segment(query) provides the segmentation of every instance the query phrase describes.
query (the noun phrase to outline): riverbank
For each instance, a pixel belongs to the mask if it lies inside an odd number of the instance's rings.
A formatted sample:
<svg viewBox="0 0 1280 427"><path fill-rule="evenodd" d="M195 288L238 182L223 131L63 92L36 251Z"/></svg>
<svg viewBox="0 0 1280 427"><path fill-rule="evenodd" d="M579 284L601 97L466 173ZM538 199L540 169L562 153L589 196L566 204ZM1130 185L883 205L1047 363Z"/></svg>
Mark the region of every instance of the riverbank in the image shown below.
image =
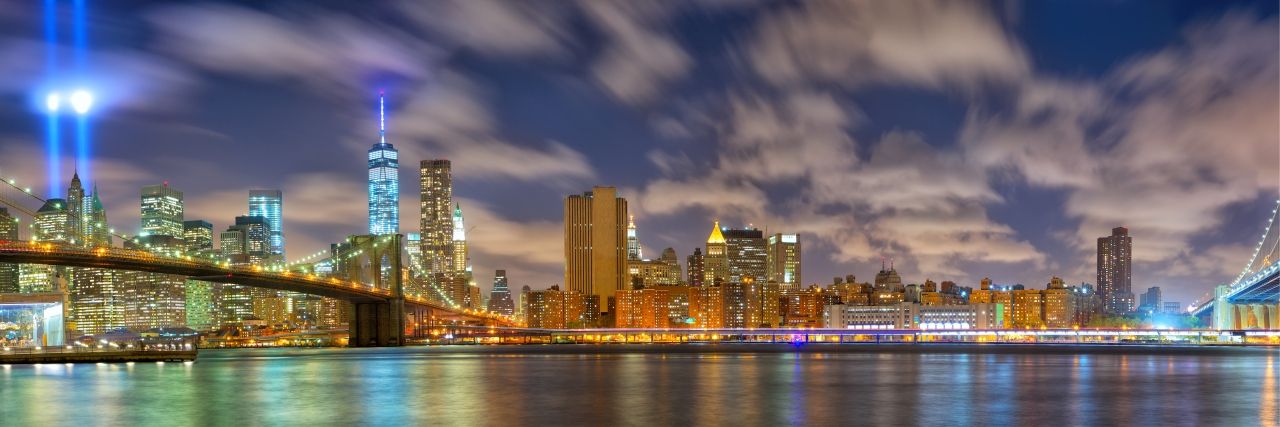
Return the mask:
<svg viewBox="0 0 1280 427"><path fill-rule="evenodd" d="M197 350L90 350L78 349L74 350L54 349L30 350L24 349L0 352L0 364L39 364L78 363L112 363L135 362L178 362L195 361L197 356Z"/></svg>

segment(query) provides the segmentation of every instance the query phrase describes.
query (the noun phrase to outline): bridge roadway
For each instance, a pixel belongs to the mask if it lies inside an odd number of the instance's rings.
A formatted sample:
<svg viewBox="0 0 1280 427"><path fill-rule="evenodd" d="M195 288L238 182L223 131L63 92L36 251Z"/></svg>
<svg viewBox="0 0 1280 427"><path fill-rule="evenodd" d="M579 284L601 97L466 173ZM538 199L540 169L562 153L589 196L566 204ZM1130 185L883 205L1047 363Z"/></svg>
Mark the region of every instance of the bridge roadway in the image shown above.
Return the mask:
<svg viewBox="0 0 1280 427"><path fill-rule="evenodd" d="M429 318L508 326L516 324L510 319L480 311L450 307L418 296L410 295L398 298L396 291L358 282L322 277L312 274L287 271L268 271L260 267L234 266L207 261L188 256L165 256L146 251L109 247L89 248L45 242L17 241L0 241L0 263L33 264L110 269L175 275L203 281L234 284L328 297L353 303L358 311L363 306L383 305L403 300L405 316L419 317L418 324Z"/></svg>

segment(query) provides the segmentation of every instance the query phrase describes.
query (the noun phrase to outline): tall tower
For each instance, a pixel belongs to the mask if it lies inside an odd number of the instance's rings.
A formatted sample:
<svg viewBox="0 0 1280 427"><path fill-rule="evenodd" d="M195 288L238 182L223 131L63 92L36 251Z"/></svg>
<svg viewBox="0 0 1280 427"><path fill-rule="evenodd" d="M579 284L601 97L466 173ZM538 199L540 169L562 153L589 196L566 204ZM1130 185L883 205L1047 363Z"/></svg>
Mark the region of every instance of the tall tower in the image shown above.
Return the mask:
<svg viewBox="0 0 1280 427"><path fill-rule="evenodd" d="M701 248L695 248L692 254L687 257L687 278L689 286L699 287L704 285L705 275L705 258Z"/></svg>
<svg viewBox="0 0 1280 427"><path fill-rule="evenodd" d="M437 159L420 161L420 234L421 256L424 264L422 273L430 280L437 280L437 275L450 273L453 269L452 244L454 223L451 216L452 194L451 164L449 160Z"/></svg>
<svg viewBox="0 0 1280 427"><path fill-rule="evenodd" d="M789 234L775 233L768 238L768 267L767 272L768 280L778 283L781 287L795 289L803 284L801 277L801 246L797 234Z"/></svg>
<svg viewBox="0 0 1280 427"><path fill-rule="evenodd" d="M1103 301L1104 311L1109 314L1124 314L1133 311L1134 300L1131 285L1132 240L1126 227L1117 227L1112 229L1112 235L1098 238L1097 243L1097 278L1099 293Z"/></svg>
<svg viewBox="0 0 1280 427"><path fill-rule="evenodd" d="M515 314L515 305L510 293L509 288L508 281L505 270L496 270L493 287L491 291L487 309L492 312L511 316Z"/></svg>
<svg viewBox="0 0 1280 427"><path fill-rule="evenodd" d="M19 291L18 282L18 265L9 263L0 263L0 293L15 293ZM19 223L16 217L12 216L5 207L0 207L0 240L18 240L18 235Z"/></svg>
<svg viewBox="0 0 1280 427"><path fill-rule="evenodd" d="M729 264L726 241L725 237L721 230L719 223L715 221L711 232L706 243L706 251L703 261L703 269L704 273L703 284L709 286L716 284L717 280L724 281L729 281Z"/></svg>
<svg viewBox="0 0 1280 427"><path fill-rule="evenodd" d="M398 172L398 152L393 145L386 142L385 133L385 105L384 94L380 92L379 97L380 121L380 140L368 150L368 205L369 233L375 235L396 234L398 229L398 197L399 193Z"/></svg>
<svg viewBox="0 0 1280 427"><path fill-rule="evenodd" d="M452 272L457 275L465 274L470 272L468 249L465 233L465 226L460 204L455 207L453 215L452 248L452 257L453 259Z"/></svg>
<svg viewBox="0 0 1280 427"><path fill-rule="evenodd" d="M625 226L627 219L627 200L617 196L615 187L595 186L592 190L581 195L570 195L565 200L564 220L565 230L565 282L567 290L600 297L602 301L602 311L607 311L607 301L614 296L615 291L629 289Z"/></svg>
<svg viewBox="0 0 1280 427"><path fill-rule="evenodd" d="M724 238L728 263L728 280L738 282L749 282L764 283L767 279L767 254L766 241L761 230L753 228L745 228L741 229L727 229L722 233Z"/></svg>
<svg viewBox="0 0 1280 427"><path fill-rule="evenodd" d="M70 185L68 188L66 200L67 204L66 209L68 217L68 222L67 227L70 234L69 239L73 244L81 245L85 245L87 232L86 225L86 216L87 212L86 205L86 194L81 181L77 173L73 173Z"/></svg>
<svg viewBox="0 0 1280 427"><path fill-rule="evenodd" d="M248 202L249 208L248 216L259 216L265 218L270 228L269 243L269 252L283 259L284 253L284 240L282 228L282 192L278 190L250 190Z"/></svg>
<svg viewBox="0 0 1280 427"><path fill-rule="evenodd" d="M628 216L627 235L627 259L630 261L634 261L643 259L639 241L637 235L637 229L634 220L634 216Z"/></svg>
<svg viewBox="0 0 1280 427"><path fill-rule="evenodd" d="M143 236L150 236L157 235L168 236L180 239L184 235L183 218L183 193L168 186L167 182L160 185L144 186L141 193L141 221Z"/></svg>
<svg viewBox="0 0 1280 427"><path fill-rule="evenodd" d="M87 222L85 226L87 232L86 237L88 246L108 246L112 245L112 240L111 231L108 225L107 220L106 212L99 196L99 192L96 184L87 202L88 210L85 217Z"/></svg>

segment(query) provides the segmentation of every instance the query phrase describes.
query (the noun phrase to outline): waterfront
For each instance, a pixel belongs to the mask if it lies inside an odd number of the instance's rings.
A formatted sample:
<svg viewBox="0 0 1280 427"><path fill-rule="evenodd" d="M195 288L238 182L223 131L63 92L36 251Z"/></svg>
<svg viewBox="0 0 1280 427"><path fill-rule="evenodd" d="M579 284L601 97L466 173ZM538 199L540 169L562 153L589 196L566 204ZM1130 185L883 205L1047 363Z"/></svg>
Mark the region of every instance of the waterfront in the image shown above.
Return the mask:
<svg viewBox="0 0 1280 427"><path fill-rule="evenodd" d="M723 344L719 345L479 346L347 349L243 349L202 351L197 363L4 366L0 372L0 417L6 425L64 424L172 425L176 424L317 425L778 425L792 424L1055 425L1127 424L1150 425L1274 425L1278 420L1277 367L1280 349L1252 347L1039 346L946 344L856 345Z"/></svg>

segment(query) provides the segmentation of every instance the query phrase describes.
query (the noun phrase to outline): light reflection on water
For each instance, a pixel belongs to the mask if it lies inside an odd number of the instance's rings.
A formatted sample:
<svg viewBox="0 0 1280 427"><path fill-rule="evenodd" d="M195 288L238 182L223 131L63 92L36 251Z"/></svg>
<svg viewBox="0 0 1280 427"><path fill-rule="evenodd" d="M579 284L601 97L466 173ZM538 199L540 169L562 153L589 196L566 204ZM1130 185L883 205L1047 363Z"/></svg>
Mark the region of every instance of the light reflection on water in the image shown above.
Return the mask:
<svg viewBox="0 0 1280 427"><path fill-rule="evenodd" d="M544 346L523 348L530 354L513 354L511 347L360 349L269 349L204 351L196 364L11 365L0 371L0 425L23 425L47 423L145 425L199 424L294 425L302 424L469 425L822 425L845 424L1007 425L1176 424L1277 425L1277 349L1215 349L1211 351L1141 351L1130 355L1111 350L1078 354L1021 349L919 347L876 352L876 347L808 347L796 353L776 346L727 345L672 349L660 346L602 347Z"/></svg>

